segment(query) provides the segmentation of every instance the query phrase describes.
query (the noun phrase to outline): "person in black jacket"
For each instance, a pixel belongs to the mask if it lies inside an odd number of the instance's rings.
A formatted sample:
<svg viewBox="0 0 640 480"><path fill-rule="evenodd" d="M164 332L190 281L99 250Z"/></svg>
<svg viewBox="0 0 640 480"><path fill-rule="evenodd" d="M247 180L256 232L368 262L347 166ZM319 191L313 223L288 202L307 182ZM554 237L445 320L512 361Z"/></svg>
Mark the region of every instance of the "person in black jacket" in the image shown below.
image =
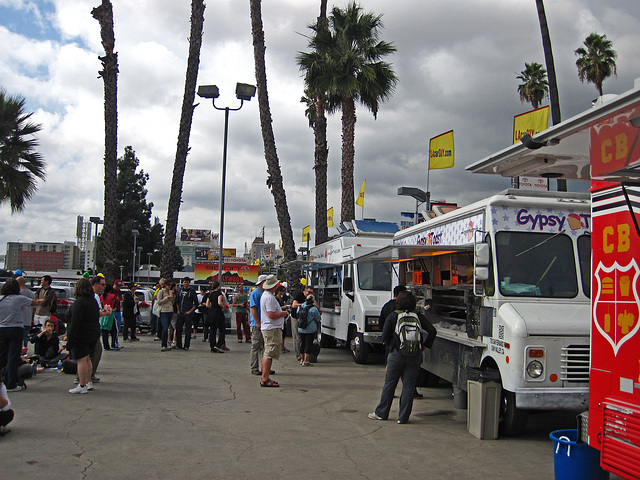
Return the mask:
<svg viewBox="0 0 640 480"><path fill-rule="evenodd" d="M402 392L400 397L399 414L398 424L407 424L412 408L416 381L422 359L422 350L432 347L436 334L436 330L423 314L416 312L416 300L412 293L405 291L399 293L396 300L397 310L391 313L385 320L383 332L383 340L388 351L385 381L382 391L380 401L374 412L369 414L368 417L375 420L387 420L398 381L402 377ZM422 347L415 355L406 355L400 352L400 339L395 332L398 315L397 311L416 313L421 326L427 335L422 337Z"/></svg>
<svg viewBox="0 0 640 480"><path fill-rule="evenodd" d="M124 322L123 339L125 340L129 340L128 332L130 331L130 335L131 341L136 341L140 340L136 336L136 325L135 310L138 303L138 299L135 293L137 286L135 283L130 283L129 288L123 295L122 306Z"/></svg>
<svg viewBox="0 0 640 480"><path fill-rule="evenodd" d="M95 350L96 344L100 337L100 326L99 322L100 312L98 304L94 296L94 290L90 281L83 278L78 281L75 288L75 294L76 300L72 306L71 315L72 320L68 329L67 348L73 355L77 362L79 382L78 386L68 391L71 393L88 393L87 386L91 381L92 367L90 356Z"/></svg>

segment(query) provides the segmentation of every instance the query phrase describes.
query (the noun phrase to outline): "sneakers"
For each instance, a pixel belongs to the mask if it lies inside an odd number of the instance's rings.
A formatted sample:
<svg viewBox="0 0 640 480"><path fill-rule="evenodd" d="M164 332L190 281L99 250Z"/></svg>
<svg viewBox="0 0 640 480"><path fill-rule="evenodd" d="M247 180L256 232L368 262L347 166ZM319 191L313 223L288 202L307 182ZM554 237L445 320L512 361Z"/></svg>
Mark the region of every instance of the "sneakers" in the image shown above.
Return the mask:
<svg viewBox="0 0 640 480"><path fill-rule="evenodd" d="M283 349L282 347L281 353L286 354L286 353L290 353L290 350L285 347Z"/></svg>
<svg viewBox="0 0 640 480"><path fill-rule="evenodd" d="M228 351L230 350L226 345L222 347L221 346L221 350Z"/></svg>
<svg viewBox="0 0 640 480"><path fill-rule="evenodd" d="M368 414L368 418L374 420L384 420L384 419L373 412Z"/></svg>
<svg viewBox="0 0 640 480"><path fill-rule="evenodd" d="M16 392L21 391L26 389L26 384L25 386L17 385L16 386L10 389L7 389L7 392Z"/></svg>
<svg viewBox="0 0 640 480"><path fill-rule="evenodd" d="M155 338L154 336L154 341L161 341L161 338L160 338L156 336Z"/></svg>
<svg viewBox="0 0 640 480"><path fill-rule="evenodd" d="M237 342L238 343L243 343L243 340L242 339L238 339Z"/></svg>
<svg viewBox="0 0 640 480"><path fill-rule="evenodd" d="M217 347L213 347L211 350L211 352L219 353L223 353L223 351Z"/></svg>
<svg viewBox="0 0 640 480"><path fill-rule="evenodd" d="M77 386L69 390L69 393L72 394L87 394L88 392L87 386L85 386L77 385Z"/></svg>
<svg viewBox="0 0 640 480"><path fill-rule="evenodd" d="M246 339L245 342L246 343L251 343L251 340L250 339Z"/></svg>
<svg viewBox="0 0 640 480"><path fill-rule="evenodd" d="M176 347L176 342L171 342L171 347L174 348Z"/></svg>
<svg viewBox="0 0 640 480"><path fill-rule="evenodd" d="M100 383L100 378L95 376L92 376L91 382L94 383Z"/></svg>
<svg viewBox="0 0 640 480"><path fill-rule="evenodd" d="M162 352L167 351L166 347L161 347L161 350Z"/></svg>
<svg viewBox="0 0 640 480"><path fill-rule="evenodd" d="M94 386L92 382L88 382L86 386L86 389L89 391L94 390Z"/></svg>

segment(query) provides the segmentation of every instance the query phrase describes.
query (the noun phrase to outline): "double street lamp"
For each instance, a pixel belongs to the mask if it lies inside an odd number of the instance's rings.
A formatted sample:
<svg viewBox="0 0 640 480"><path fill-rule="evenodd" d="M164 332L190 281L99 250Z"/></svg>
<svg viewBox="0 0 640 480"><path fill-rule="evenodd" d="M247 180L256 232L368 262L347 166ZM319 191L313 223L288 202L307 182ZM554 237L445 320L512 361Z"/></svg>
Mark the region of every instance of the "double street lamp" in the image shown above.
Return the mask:
<svg viewBox="0 0 640 480"><path fill-rule="evenodd" d="M211 98L214 108L225 112L225 119L223 149L222 182L221 191L220 231L219 236L219 253L218 258L219 262L218 281L222 283L223 247L224 221L225 199L226 175L227 149L229 111L237 111L241 109L245 100L249 101L255 96L256 86L242 83L237 83L236 88L236 96L241 102L239 107L235 108L223 107L223 108L216 106L215 99L219 97L219 88L215 85L207 85L199 86L197 93L200 98Z"/></svg>

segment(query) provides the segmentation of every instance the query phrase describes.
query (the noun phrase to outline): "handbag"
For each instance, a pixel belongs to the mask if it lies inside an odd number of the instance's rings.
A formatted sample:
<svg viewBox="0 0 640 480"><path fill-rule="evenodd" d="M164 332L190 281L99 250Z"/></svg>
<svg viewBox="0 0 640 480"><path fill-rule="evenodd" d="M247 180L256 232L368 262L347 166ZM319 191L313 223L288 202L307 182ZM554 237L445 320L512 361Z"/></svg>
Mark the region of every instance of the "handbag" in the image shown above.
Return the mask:
<svg viewBox="0 0 640 480"><path fill-rule="evenodd" d="M107 331L111 330L115 316L114 312L111 315L105 316L100 317L100 326L101 330L107 330Z"/></svg>
<svg viewBox="0 0 640 480"><path fill-rule="evenodd" d="M152 314L158 317L160 316L161 311L161 307L157 301L155 301L152 310Z"/></svg>

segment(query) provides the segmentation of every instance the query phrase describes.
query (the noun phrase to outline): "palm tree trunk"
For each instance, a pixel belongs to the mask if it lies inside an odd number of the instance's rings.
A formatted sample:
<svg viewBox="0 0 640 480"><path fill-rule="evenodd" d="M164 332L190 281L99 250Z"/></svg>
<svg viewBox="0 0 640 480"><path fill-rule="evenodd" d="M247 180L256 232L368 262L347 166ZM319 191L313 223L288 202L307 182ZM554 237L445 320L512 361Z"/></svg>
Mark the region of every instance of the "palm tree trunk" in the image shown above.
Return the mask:
<svg viewBox="0 0 640 480"><path fill-rule="evenodd" d="M315 226L315 244L318 245L328 240L327 214L327 179L328 157L327 132L327 121L324 106L324 94L318 93L315 98L316 104L316 119L314 123L315 146L314 157L314 165L316 180L316 203ZM317 18L319 28L328 29L328 23L326 15L327 7L327 0L321 0L320 16Z"/></svg>
<svg viewBox="0 0 640 480"><path fill-rule="evenodd" d="M548 79L552 118L553 126L561 122L561 116L559 100L559 95L551 43L546 17L543 0L536 0L536 3L541 31L542 36L542 40ZM558 191L567 191L567 185L566 180L557 179Z"/></svg>
<svg viewBox="0 0 640 480"><path fill-rule="evenodd" d="M113 282L117 275L117 264L116 260L117 244L116 232L118 223L117 214L117 80L118 68L117 55L114 51L115 47L115 38L113 24L113 10L110 0L102 0L102 4L92 10L91 14L100 24L102 44L106 54L99 58L102 63L102 69L99 73L104 82L104 117L105 121L104 186L104 226L102 234L103 240L104 274L108 283Z"/></svg>
<svg viewBox="0 0 640 480"><path fill-rule="evenodd" d="M355 219L354 192L354 168L355 146L355 126L356 120L355 101L353 97L346 97L342 103L342 167L341 171L342 185L342 189L341 222L349 221Z"/></svg>
<svg viewBox="0 0 640 480"><path fill-rule="evenodd" d="M189 140L194 108L194 103L202 38L205 5L203 0L192 0L191 11L191 27L189 41L189 52L180 122L178 140L169 200L161 264L161 277L170 279L173 275L175 263L175 246L178 220L184 176L189 148Z"/></svg>
<svg viewBox="0 0 640 480"><path fill-rule="evenodd" d="M261 12L261 0L250 0L250 9L255 66L260 118L264 149L268 175L267 183L273 196L281 235L283 252L285 261L291 261L296 259L295 245L283 182L274 136L268 96L265 57L265 46L263 26ZM290 269L287 274L287 280L290 286L297 285L297 275Z"/></svg>

